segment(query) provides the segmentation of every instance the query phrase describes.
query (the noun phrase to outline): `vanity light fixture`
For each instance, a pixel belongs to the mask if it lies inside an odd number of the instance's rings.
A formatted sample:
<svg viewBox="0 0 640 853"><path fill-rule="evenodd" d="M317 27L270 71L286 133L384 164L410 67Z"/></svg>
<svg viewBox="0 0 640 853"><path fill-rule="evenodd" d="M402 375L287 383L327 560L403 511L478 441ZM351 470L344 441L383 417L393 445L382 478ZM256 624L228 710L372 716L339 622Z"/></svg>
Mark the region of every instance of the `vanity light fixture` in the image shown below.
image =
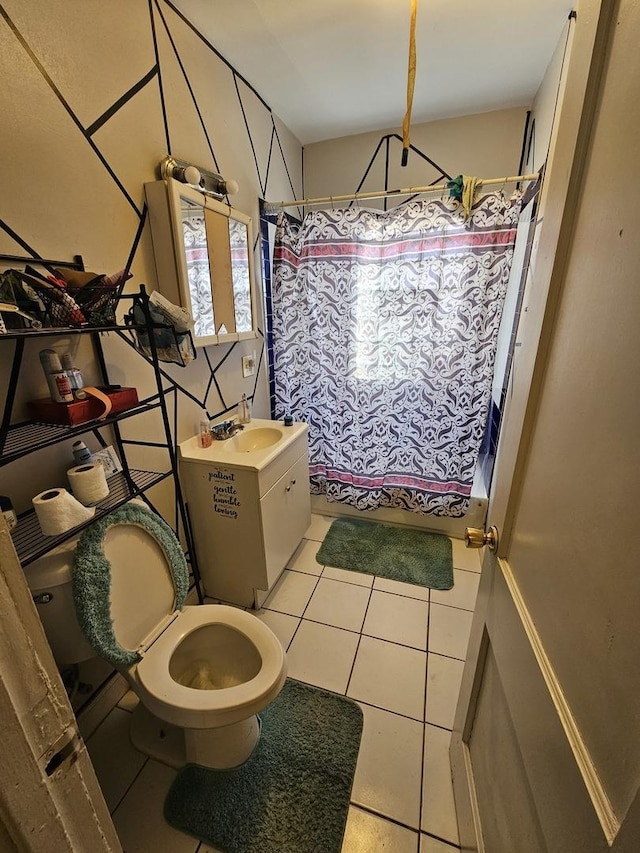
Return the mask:
<svg viewBox="0 0 640 853"><path fill-rule="evenodd" d="M221 175L201 167L197 167L187 162L167 155L160 163L160 171L162 179L172 178L182 183L190 185L209 195L219 198L237 193L239 189L238 183L234 179L225 180Z"/></svg>

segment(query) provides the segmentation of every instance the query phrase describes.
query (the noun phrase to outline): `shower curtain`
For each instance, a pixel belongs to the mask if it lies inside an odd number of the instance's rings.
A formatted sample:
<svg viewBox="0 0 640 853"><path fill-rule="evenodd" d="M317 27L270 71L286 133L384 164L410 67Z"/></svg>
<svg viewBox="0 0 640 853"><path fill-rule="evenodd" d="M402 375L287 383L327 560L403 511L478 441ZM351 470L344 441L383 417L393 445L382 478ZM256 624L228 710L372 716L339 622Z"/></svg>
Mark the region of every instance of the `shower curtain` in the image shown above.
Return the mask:
<svg viewBox="0 0 640 853"><path fill-rule="evenodd" d="M309 424L311 492L364 509L392 507L459 518L467 509L489 403L497 336L512 258L521 197L506 201L500 192L480 197L466 222L460 203L449 199L415 200L387 212L351 208L310 212L300 223L280 213L276 231L272 292L273 372L274 414L277 419L288 413Z"/></svg>

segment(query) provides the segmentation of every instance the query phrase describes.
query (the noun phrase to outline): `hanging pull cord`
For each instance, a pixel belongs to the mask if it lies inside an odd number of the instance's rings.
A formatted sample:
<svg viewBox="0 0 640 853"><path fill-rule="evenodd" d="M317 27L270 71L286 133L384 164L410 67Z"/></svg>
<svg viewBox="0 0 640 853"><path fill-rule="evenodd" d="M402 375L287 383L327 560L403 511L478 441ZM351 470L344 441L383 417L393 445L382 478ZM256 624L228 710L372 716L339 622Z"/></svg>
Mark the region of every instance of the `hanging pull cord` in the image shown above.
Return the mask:
<svg viewBox="0 0 640 853"><path fill-rule="evenodd" d="M401 166L406 167L408 159L410 140L410 128L413 97L415 83L416 65L415 32L417 8L417 0L412 0L411 7L411 14L409 48L408 77L407 84L407 107L403 123L403 144Z"/></svg>

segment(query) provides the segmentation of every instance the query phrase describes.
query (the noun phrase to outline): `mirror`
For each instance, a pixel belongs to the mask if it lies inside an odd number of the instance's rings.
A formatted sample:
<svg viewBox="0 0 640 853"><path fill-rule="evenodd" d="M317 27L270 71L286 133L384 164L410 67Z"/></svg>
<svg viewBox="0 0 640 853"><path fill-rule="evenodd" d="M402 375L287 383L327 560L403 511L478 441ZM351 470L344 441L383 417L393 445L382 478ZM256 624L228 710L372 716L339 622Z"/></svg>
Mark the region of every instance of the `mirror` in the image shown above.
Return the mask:
<svg viewBox="0 0 640 853"><path fill-rule="evenodd" d="M256 302L253 270L251 218L191 187L171 179L145 185L159 286L164 296L186 308L194 318L193 338L196 346L203 346L257 336L255 314Z"/></svg>

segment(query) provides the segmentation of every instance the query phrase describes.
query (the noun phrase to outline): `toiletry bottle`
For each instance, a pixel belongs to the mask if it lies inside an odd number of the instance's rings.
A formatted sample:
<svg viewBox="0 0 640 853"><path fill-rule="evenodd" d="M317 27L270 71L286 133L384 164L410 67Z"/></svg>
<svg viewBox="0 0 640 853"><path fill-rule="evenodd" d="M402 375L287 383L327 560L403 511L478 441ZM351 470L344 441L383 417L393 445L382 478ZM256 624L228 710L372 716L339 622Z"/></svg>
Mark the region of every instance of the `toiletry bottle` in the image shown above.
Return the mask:
<svg viewBox="0 0 640 853"><path fill-rule="evenodd" d="M75 398L78 399L86 396L86 394L77 394L84 386L84 382L80 370L73 366L73 359L71 353L64 353L61 360L63 369L69 380L72 392Z"/></svg>
<svg viewBox="0 0 640 853"><path fill-rule="evenodd" d="M251 401L247 400L246 394L243 393L241 400L238 404L237 417L239 423L243 424L250 423L251 419Z"/></svg>
<svg viewBox="0 0 640 853"><path fill-rule="evenodd" d="M78 440L72 444L72 451L75 465L79 465L91 461L91 452L82 441Z"/></svg>
<svg viewBox="0 0 640 853"><path fill-rule="evenodd" d="M63 368L58 354L52 349L45 349L40 351L39 355L53 402L72 402L74 398L69 379Z"/></svg>
<svg viewBox="0 0 640 853"><path fill-rule="evenodd" d="M202 448L206 448L211 446L213 441L210 422L208 418L204 417L200 421L198 427L198 446Z"/></svg>

